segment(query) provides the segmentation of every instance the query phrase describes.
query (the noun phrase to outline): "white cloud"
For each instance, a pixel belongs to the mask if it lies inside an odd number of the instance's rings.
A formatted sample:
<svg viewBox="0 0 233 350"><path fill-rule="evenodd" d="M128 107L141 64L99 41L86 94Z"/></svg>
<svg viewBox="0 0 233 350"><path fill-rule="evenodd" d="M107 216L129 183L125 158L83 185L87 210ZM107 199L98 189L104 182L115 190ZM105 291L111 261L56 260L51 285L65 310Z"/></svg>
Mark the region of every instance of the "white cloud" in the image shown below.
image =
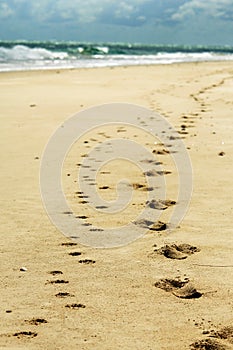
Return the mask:
<svg viewBox="0 0 233 350"><path fill-rule="evenodd" d="M144 14L138 13L142 5L151 2L151 0L130 0L126 1L112 0L85 0L87 1L79 0L40 0L36 1L26 0L8 0L9 6L4 1L1 5L1 0L0 1L0 13L6 17L14 13L17 18L24 15L24 13L29 13L31 17L39 21L48 21L57 19L60 20L67 20L71 19L77 21L75 22L88 23L93 22L99 19L103 14L108 13L110 17L117 18L124 18L129 19L135 16L143 16Z"/></svg>
<svg viewBox="0 0 233 350"><path fill-rule="evenodd" d="M135 26L139 26L147 22L156 23L163 25L172 25L176 22L192 19L200 15L204 15L208 17L227 20L233 20L233 0L84 0L39 0L35 1L31 0L0 0L0 17L3 21L13 15L15 19L32 21L39 23L51 23L55 22L60 23L69 21L76 24L86 24L98 22L121 25Z"/></svg>
<svg viewBox="0 0 233 350"><path fill-rule="evenodd" d="M229 13L231 13L233 19L232 11L233 7L233 0L205 0L207 1L201 0L190 0L185 3L179 7L177 11L171 15L171 19L174 20L182 20L195 16L202 14L203 14L209 17L223 19L229 17Z"/></svg>
<svg viewBox="0 0 233 350"><path fill-rule="evenodd" d="M2 2L4 3L0 3L0 17L1 19L5 19L13 15L13 11L6 2Z"/></svg>

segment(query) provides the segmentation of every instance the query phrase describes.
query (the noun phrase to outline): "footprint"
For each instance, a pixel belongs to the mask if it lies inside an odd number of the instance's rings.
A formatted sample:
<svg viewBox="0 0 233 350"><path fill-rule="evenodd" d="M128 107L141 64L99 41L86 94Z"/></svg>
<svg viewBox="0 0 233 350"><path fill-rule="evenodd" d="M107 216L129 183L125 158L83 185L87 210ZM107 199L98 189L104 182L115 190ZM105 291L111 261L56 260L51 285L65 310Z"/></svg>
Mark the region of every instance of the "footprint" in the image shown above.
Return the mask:
<svg viewBox="0 0 233 350"><path fill-rule="evenodd" d="M154 190L156 187L143 187L142 190L143 191L149 192Z"/></svg>
<svg viewBox="0 0 233 350"><path fill-rule="evenodd" d="M186 278L182 281L179 277L175 279L162 279L155 283L155 287L165 290L166 292L170 292L175 296L179 298L186 299L194 299L202 297L202 293L198 292L195 287L191 284L190 285L189 280L190 279Z"/></svg>
<svg viewBox="0 0 233 350"><path fill-rule="evenodd" d="M154 221L152 221L145 219L139 219L139 220L132 222L136 225L144 228L148 228L154 224Z"/></svg>
<svg viewBox="0 0 233 350"><path fill-rule="evenodd" d="M163 150L153 150L152 153L158 155L166 155L170 153L171 152L165 149L161 149Z"/></svg>
<svg viewBox="0 0 233 350"><path fill-rule="evenodd" d="M187 277L186 279L182 281L180 278L173 279L169 279L165 278L167 279L161 279L154 284L155 286L156 287L164 290L167 292L171 292L177 289L184 287L189 281L189 280Z"/></svg>
<svg viewBox="0 0 233 350"><path fill-rule="evenodd" d="M170 171L157 171L157 174L160 175L165 175L172 174L172 172Z"/></svg>
<svg viewBox="0 0 233 350"><path fill-rule="evenodd" d="M68 304L65 306L66 308L75 309L85 308L87 307L83 304L79 303L74 303L72 304Z"/></svg>
<svg viewBox="0 0 233 350"><path fill-rule="evenodd" d="M48 281L47 280L46 284L65 284L69 283L69 281L63 280L56 279L58 280Z"/></svg>
<svg viewBox="0 0 233 350"><path fill-rule="evenodd" d="M97 262L95 260L87 259L82 259L84 260L79 260L79 263L84 264L94 264Z"/></svg>
<svg viewBox="0 0 233 350"><path fill-rule="evenodd" d="M76 246L77 244L78 243L70 242L65 242L67 243L63 243L60 245L69 247L72 246Z"/></svg>
<svg viewBox="0 0 233 350"><path fill-rule="evenodd" d="M150 200L152 201L147 201L146 203L150 208L160 210L164 210L168 208L168 207L176 204L176 201L168 200Z"/></svg>
<svg viewBox="0 0 233 350"><path fill-rule="evenodd" d="M167 258L173 259L177 259L181 260L182 259L186 259L188 256L200 251L200 249L194 246L192 246L188 244L181 244L179 245L174 244L170 245L166 245L155 251L156 252L159 254L163 255Z"/></svg>
<svg viewBox="0 0 233 350"><path fill-rule="evenodd" d="M187 135L189 133L186 131L178 131L179 134L183 135Z"/></svg>
<svg viewBox="0 0 233 350"><path fill-rule="evenodd" d="M202 293L198 292L195 287L191 284L188 284L183 287L179 289L172 292L172 294L179 298L185 299L189 299L200 298L202 295Z"/></svg>
<svg viewBox="0 0 233 350"><path fill-rule="evenodd" d="M209 336L219 339L222 339L227 341L232 344L233 344L233 326L227 326L218 331L216 331Z"/></svg>
<svg viewBox="0 0 233 350"><path fill-rule="evenodd" d="M222 151L217 154L220 156L224 156L225 154L226 153Z"/></svg>
<svg viewBox="0 0 233 350"><path fill-rule="evenodd" d="M107 171L101 171L100 174L111 174L111 172Z"/></svg>
<svg viewBox="0 0 233 350"><path fill-rule="evenodd" d="M151 231L162 231L167 229L167 224L163 222L159 221L157 222L153 225L153 226L148 229Z"/></svg>
<svg viewBox="0 0 233 350"><path fill-rule="evenodd" d="M78 215L80 216L76 216L76 218L83 219L87 219L88 217L84 215Z"/></svg>
<svg viewBox="0 0 233 350"><path fill-rule="evenodd" d="M90 231L102 232L105 230L100 228L99 229L97 228L91 228Z"/></svg>
<svg viewBox="0 0 233 350"><path fill-rule="evenodd" d="M161 165L162 163L163 162L159 162L153 159L145 159L140 161L143 163L150 164L158 165Z"/></svg>
<svg viewBox="0 0 233 350"><path fill-rule="evenodd" d="M200 340L190 345L190 349L193 350L228 350L229 348L224 346L218 342L214 340L210 339L206 338L208 339Z"/></svg>
<svg viewBox="0 0 233 350"><path fill-rule="evenodd" d="M133 183L132 186L135 190L145 188L145 185L136 183Z"/></svg>
<svg viewBox="0 0 233 350"><path fill-rule="evenodd" d="M63 272L59 270L56 270L48 272L50 274L54 276L57 275L63 274Z"/></svg>
<svg viewBox="0 0 233 350"><path fill-rule="evenodd" d="M157 171L153 169L154 170L149 170L144 172L144 175L150 177L159 175L158 174L158 172Z"/></svg>
<svg viewBox="0 0 233 350"><path fill-rule="evenodd" d="M48 323L47 320L46 320L42 318L34 318L30 320L25 320L25 322L32 325L37 325L35 326L42 324Z"/></svg>
<svg viewBox="0 0 233 350"><path fill-rule="evenodd" d="M61 298L70 297L74 297L74 295L73 295L68 292L60 292L56 294L55 295L55 296Z"/></svg>
<svg viewBox="0 0 233 350"><path fill-rule="evenodd" d="M13 336L19 338L19 339L24 338L35 338L38 334L36 332L28 331L20 331L22 332L17 332L13 334Z"/></svg>
<svg viewBox="0 0 233 350"><path fill-rule="evenodd" d="M70 252L69 255L74 256L79 256L83 253L79 252Z"/></svg>
<svg viewBox="0 0 233 350"><path fill-rule="evenodd" d="M148 230L155 231L161 231L166 229L167 227L166 223L164 223L160 221L156 222L145 219L141 219L134 222L133 223L138 226L145 228L148 228Z"/></svg>

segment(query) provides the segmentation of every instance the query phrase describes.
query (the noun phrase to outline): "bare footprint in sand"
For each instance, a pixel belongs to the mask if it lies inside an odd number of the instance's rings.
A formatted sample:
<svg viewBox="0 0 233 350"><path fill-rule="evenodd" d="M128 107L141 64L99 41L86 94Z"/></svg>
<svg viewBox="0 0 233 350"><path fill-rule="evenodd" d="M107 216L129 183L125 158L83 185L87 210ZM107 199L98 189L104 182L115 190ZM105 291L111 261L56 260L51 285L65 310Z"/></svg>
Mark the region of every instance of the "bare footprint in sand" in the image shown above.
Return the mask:
<svg viewBox="0 0 233 350"><path fill-rule="evenodd" d="M145 219L142 219L132 222L139 227L148 228L148 230L153 231L159 231L166 230L167 226L167 224L160 221L158 221L156 222Z"/></svg>
<svg viewBox="0 0 233 350"><path fill-rule="evenodd" d="M65 242L67 243L63 243L60 245L68 247L72 246L76 246L77 244L78 243L70 242Z"/></svg>
<svg viewBox="0 0 233 350"><path fill-rule="evenodd" d="M230 348L225 346L214 340L210 339L207 338L207 339L196 341L196 342L191 344L190 347L191 350L230 350Z"/></svg>
<svg viewBox="0 0 233 350"><path fill-rule="evenodd" d="M57 275L63 274L63 272L59 270L55 270L48 272L48 273L54 276Z"/></svg>
<svg viewBox="0 0 233 350"><path fill-rule="evenodd" d="M146 202L147 206L148 206L153 209L161 210L165 210L169 207L176 204L176 201L168 200L151 200Z"/></svg>
<svg viewBox="0 0 233 350"><path fill-rule="evenodd" d="M17 332L12 335L13 336L19 338L17 339L30 338L35 338L38 334L36 332L28 331L20 331L22 332Z"/></svg>
<svg viewBox="0 0 233 350"><path fill-rule="evenodd" d="M54 295L59 298L74 297L74 295L69 293L70 292L60 292Z"/></svg>
<svg viewBox="0 0 233 350"><path fill-rule="evenodd" d="M154 224L153 226L148 229L151 231L163 231L167 229L167 224L163 222L159 221L155 223Z"/></svg>
<svg viewBox="0 0 233 350"><path fill-rule="evenodd" d="M169 171L164 171L166 170L161 171L157 171L153 169L154 170L149 170L144 172L144 175L150 177L161 175L167 175L172 173Z"/></svg>
<svg viewBox="0 0 233 350"><path fill-rule="evenodd" d="M46 284L65 284L69 283L69 281L57 279L58 280L47 281Z"/></svg>
<svg viewBox="0 0 233 350"><path fill-rule="evenodd" d="M227 326L222 328L222 329L216 331L212 330L211 331L208 338L201 340L195 342L190 345L190 348L193 350L199 349L214 350L228 350L232 349L233 339L233 326L231 325L232 326ZM216 339L211 339L211 338L215 338ZM231 346L228 345L231 344Z"/></svg>
<svg viewBox="0 0 233 350"><path fill-rule="evenodd" d="M215 338L225 340L231 344L233 344L233 324L232 326L228 326L224 327L218 331L216 331L212 332L210 336Z"/></svg>
<svg viewBox="0 0 233 350"><path fill-rule="evenodd" d="M85 308L87 307L83 304L79 303L74 303L72 304L68 304L64 307L71 309L76 309Z"/></svg>
<svg viewBox="0 0 233 350"><path fill-rule="evenodd" d="M79 252L70 252L69 255L74 256L79 256L83 253Z"/></svg>
<svg viewBox="0 0 233 350"><path fill-rule="evenodd" d="M155 252L159 254L163 255L167 258L174 259L183 260L181 259L186 259L188 256L200 251L200 249L194 246L192 246L188 244L182 244L176 245L178 244L173 244L171 245L166 245L158 249L155 249Z"/></svg>
<svg viewBox="0 0 233 350"><path fill-rule="evenodd" d="M165 149L161 149L163 150L153 150L152 153L158 155L166 155L170 153L171 152Z"/></svg>
<svg viewBox="0 0 233 350"><path fill-rule="evenodd" d="M30 320L25 320L25 322L32 325L37 325L35 326L48 323L47 320L46 320L43 318L34 318Z"/></svg>
<svg viewBox="0 0 233 350"><path fill-rule="evenodd" d="M79 260L79 263L84 264L94 264L97 262L95 260L87 259L82 259L84 260Z"/></svg>
<svg viewBox="0 0 233 350"><path fill-rule="evenodd" d="M158 281L153 285L156 287L165 290L166 292L170 292L175 296L179 298L186 299L194 299L199 298L203 295L198 291L197 291L195 287L190 283L188 278L183 279L182 281L180 278L170 279L165 278L167 279L162 279Z"/></svg>
<svg viewBox="0 0 233 350"><path fill-rule="evenodd" d="M192 284L188 284L183 287L179 289L172 292L172 294L179 298L186 299L200 298L202 295L203 294L196 290L196 289Z"/></svg>

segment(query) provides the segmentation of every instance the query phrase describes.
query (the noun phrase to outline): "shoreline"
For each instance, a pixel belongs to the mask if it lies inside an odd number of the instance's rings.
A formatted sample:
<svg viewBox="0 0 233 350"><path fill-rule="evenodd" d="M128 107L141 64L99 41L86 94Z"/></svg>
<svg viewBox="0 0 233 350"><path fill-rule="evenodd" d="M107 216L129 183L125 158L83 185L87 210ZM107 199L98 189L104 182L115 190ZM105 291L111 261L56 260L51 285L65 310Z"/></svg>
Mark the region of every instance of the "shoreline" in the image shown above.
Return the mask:
<svg viewBox="0 0 233 350"><path fill-rule="evenodd" d="M0 74L5 73L10 73L14 74L18 73L37 72L41 72L46 71L44 72L65 71L87 70L102 69L108 69L125 68L136 67L140 68L140 67L144 68L153 67L159 67L187 65L210 64L225 64L223 63L229 64L233 63L233 59L231 60L209 60L197 61L166 63L142 64L116 65L89 67L58 67L50 68L52 67L46 68L38 68L13 70L1 71L0 69Z"/></svg>

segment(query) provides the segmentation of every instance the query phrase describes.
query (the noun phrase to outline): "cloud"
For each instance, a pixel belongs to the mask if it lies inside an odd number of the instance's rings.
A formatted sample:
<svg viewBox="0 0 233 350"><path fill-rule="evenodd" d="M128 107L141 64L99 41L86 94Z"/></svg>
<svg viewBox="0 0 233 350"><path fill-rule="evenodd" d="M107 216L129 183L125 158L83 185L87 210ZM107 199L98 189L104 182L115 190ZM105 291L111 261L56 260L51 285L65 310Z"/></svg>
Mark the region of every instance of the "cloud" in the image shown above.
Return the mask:
<svg viewBox="0 0 233 350"><path fill-rule="evenodd" d="M220 23L231 31L231 22L233 19L233 0L84 0L39 0L35 1L31 0L0 0L0 23L1 33L7 33L10 29L15 36L21 35L17 28L20 28L23 35L29 36L38 35L42 32L47 36L56 37L58 32L60 36L65 36L69 37L68 32L72 33L73 36L77 35L90 38L87 33L92 33L92 37L96 37L98 30L105 36L107 35L106 31L110 28L114 33L117 38L121 30L121 38L127 32L134 32L136 40L143 30L147 31L150 27L151 38L157 38L159 30L163 30L169 38L178 30L182 27L189 32L197 32L196 36L200 38L199 29L199 25L206 27L207 21L215 25L211 28L217 27ZM193 25L190 29L191 20ZM210 26L207 30L210 32Z"/></svg>
<svg viewBox="0 0 233 350"><path fill-rule="evenodd" d="M14 16L16 19L21 20L29 18L37 22L65 22L70 21L78 23L87 23L102 22L115 25L136 26L140 26L148 21L154 21L158 20L162 21L166 21L170 20L170 13L176 11L180 5L186 1L184 0L126 0L68 0L40 0L36 1L26 0L9 0L7 5L6 1L0 0L0 5L3 1L5 9L2 12L7 16Z"/></svg>
<svg viewBox="0 0 233 350"><path fill-rule="evenodd" d="M10 18L20 21L29 23L33 22L34 26L38 25L45 26L57 24L71 26L81 26L87 24L105 24L113 26L141 27L145 25L173 27L182 22L186 23L191 19L203 16L229 22L233 20L233 0L136 0L46 0L40 0L36 1L28 0L0 0L0 19L5 22Z"/></svg>
<svg viewBox="0 0 233 350"><path fill-rule="evenodd" d="M0 2L0 19L4 19L8 18L12 16L14 12L13 11L6 2Z"/></svg>
<svg viewBox="0 0 233 350"><path fill-rule="evenodd" d="M233 20L233 0L210 0L206 1L200 0L191 0L187 1L178 8L178 10L171 15L171 19L175 21L182 21L195 16L202 15L208 16L209 18Z"/></svg>

